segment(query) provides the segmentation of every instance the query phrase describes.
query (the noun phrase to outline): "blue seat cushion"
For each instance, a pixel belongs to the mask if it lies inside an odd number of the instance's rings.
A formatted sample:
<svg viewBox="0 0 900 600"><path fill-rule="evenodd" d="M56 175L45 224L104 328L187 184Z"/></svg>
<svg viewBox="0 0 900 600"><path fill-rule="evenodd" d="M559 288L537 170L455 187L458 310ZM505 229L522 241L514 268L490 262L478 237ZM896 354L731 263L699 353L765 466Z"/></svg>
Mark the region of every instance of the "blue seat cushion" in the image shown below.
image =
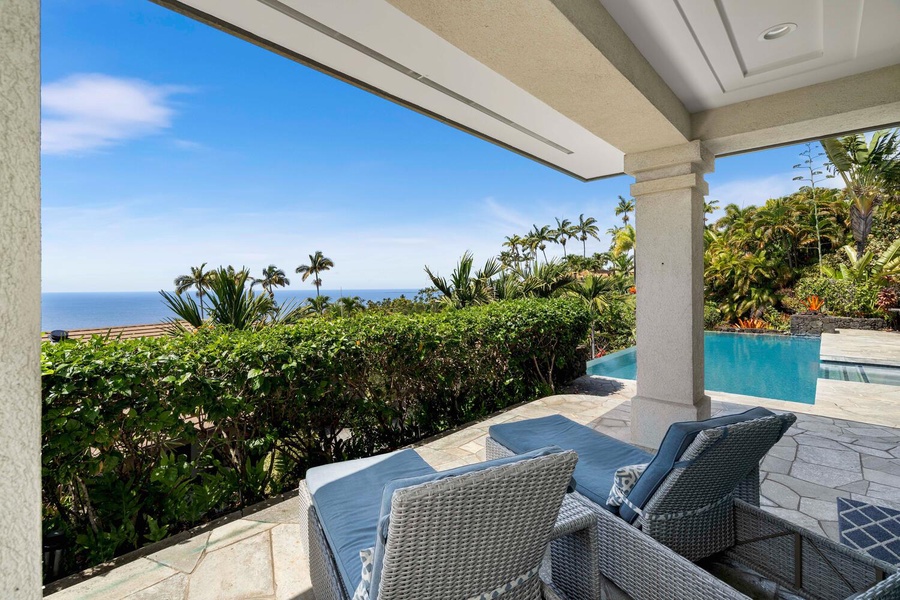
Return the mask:
<svg viewBox="0 0 900 600"><path fill-rule="evenodd" d="M669 427L656 454L627 497L630 504L642 509L672 470L675 464L701 431L735 424L755 419L774 416L772 412L764 408L757 407L741 413L708 419L703 421L693 421L674 423ZM629 505L623 505L620 509L620 517L632 524L639 516Z"/></svg>
<svg viewBox="0 0 900 600"><path fill-rule="evenodd" d="M597 504L613 512L617 511L619 507L611 507L606 504L613 483L616 470L623 466L650 462L653 455L633 446L610 437L558 415L490 426L489 434L496 441L517 454L528 452L551 444L576 451L579 459L574 472L575 489Z"/></svg>
<svg viewBox="0 0 900 600"><path fill-rule="evenodd" d="M414 477L432 474L436 471L413 450L403 450L397 452L312 468L307 472L306 479L312 500L327 540L332 550L339 573L348 594L352 594L361 580L360 550L371 547L375 544L384 486L393 479Z"/></svg>
<svg viewBox="0 0 900 600"><path fill-rule="evenodd" d="M466 465L456 468L427 474L396 479L386 484L380 499L380 511L378 533L376 537L374 566L369 598L373 600L377 600L379 591L381 573L388 535L391 504L394 492L400 489L424 484L435 481L514 463L563 451L558 447L549 447L545 445L537 449L519 455ZM527 497L522 499L527 502Z"/></svg>

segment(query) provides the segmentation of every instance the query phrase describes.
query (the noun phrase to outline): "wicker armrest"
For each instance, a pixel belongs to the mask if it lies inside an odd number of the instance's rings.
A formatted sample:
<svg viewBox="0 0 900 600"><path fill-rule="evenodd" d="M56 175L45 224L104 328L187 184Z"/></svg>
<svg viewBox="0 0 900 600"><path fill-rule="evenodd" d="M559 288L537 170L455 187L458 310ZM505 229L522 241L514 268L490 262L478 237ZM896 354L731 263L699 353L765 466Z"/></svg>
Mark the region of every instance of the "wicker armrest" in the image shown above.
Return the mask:
<svg viewBox="0 0 900 600"><path fill-rule="evenodd" d="M746 596L726 584L609 512L601 509L597 511L599 538L599 568L602 575L635 600L667 600L675 598L690 598L694 600L749 600Z"/></svg>
<svg viewBox="0 0 900 600"><path fill-rule="evenodd" d="M897 572L897 568L834 542L740 500L735 500L734 507L736 541L734 546L724 553L724 557L753 570L804 597L818 599L843 599L864 591Z"/></svg>

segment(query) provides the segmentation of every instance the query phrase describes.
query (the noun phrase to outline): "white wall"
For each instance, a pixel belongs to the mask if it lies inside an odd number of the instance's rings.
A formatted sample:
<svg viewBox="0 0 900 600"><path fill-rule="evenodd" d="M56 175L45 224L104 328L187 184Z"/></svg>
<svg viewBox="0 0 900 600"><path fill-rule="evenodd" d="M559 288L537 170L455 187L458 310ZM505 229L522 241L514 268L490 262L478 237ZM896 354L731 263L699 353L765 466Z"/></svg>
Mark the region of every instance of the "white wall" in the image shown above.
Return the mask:
<svg viewBox="0 0 900 600"><path fill-rule="evenodd" d="M41 598L40 448L40 125L39 0L0 0L0 598Z"/></svg>

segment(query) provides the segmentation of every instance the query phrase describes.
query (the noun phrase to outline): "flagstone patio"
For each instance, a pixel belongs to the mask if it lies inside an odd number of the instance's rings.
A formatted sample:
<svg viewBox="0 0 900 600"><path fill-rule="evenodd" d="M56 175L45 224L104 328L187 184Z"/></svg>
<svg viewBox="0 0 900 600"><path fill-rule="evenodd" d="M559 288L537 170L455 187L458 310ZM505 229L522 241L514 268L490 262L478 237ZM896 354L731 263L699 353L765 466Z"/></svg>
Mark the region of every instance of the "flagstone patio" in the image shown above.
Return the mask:
<svg viewBox="0 0 900 600"><path fill-rule="evenodd" d="M842 496L900 508L900 400L889 396L900 393L900 387L873 386L848 399L846 389L840 386L824 390L835 397L812 406L711 392L714 414L742 411L750 404L797 412L798 420L762 462L762 504L771 512L818 533L837 539L836 497ZM296 497L214 529L48 596L52 600L176 599L181 600L232 599L313 600L306 557L300 543L299 509ZM537 400L418 446L416 450L434 467L441 470L484 460L484 440L492 424L559 413L626 442L630 437L630 399L634 394L634 382L583 376L571 386L568 393ZM861 421L860 415L873 414Z"/></svg>

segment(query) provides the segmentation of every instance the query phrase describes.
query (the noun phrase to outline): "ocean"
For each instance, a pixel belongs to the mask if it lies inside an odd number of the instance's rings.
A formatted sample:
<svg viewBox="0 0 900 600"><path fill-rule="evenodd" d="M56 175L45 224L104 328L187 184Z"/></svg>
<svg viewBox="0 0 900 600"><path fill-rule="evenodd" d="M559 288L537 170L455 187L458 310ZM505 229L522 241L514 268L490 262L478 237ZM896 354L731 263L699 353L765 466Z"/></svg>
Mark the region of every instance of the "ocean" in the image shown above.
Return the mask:
<svg viewBox="0 0 900 600"><path fill-rule="evenodd" d="M42 293L42 332L57 329L69 330L158 323L175 316L165 304L158 292L143 292L71 293ZM407 289L383 290L346 290L322 290L320 294L330 296L332 301L341 296L358 296L364 301L371 300L376 301L403 296L410 298L416 295L417 290ZM276 299L280 304L293 300L300 302L315 295L315 289L309 291L287 290L275 290Z"/></svg>

